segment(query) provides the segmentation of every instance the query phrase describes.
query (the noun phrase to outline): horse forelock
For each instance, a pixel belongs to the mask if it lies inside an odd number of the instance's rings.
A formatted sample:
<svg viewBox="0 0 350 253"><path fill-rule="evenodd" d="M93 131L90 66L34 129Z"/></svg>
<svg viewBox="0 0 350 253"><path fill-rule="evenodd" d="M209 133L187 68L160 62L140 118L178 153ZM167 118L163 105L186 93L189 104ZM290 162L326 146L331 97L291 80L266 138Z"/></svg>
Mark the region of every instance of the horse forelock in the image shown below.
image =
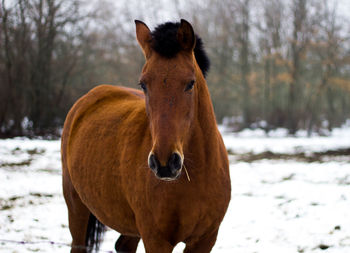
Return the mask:
<svg viewBox="0 0 350 253"><path fill-rule="evenodd" d="M182 49L180 44L177 39L177 31L180 26L180 22L167 22L157 26L151 33L152 39L152 49L162 56L167 58L171 58L175 57L177 53L179 53ZM210 66L210 62L208 57L204 49L203 43L201 38L195 33L196 39L196 44L194 50L195 57L198 64L205 78Z"/></svg>

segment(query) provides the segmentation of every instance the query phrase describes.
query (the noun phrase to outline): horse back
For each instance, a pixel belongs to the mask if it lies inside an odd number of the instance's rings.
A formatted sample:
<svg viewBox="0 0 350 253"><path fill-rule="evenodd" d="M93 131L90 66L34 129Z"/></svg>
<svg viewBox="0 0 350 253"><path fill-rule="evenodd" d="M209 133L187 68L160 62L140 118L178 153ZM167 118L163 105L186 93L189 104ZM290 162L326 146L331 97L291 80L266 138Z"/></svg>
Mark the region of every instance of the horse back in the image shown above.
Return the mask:
<svg viewBox="0 0 350 253"><path fill-rule="evenodd" d="M69 111L66 118L62 134L61 150L63 164L66 165L66 161L68 140L74 136L78 129L79 124L83 121L84 116L89 116L89 113L93 112L97 116L114 114L115 115L127 113L143 106L144 95L141 91L125 87L106 85L99 85L91 90L79 99L77 101ZM113 104L118 110L109 111L105 111L100 115L95 113L100 107L107 103Z"/></svg>

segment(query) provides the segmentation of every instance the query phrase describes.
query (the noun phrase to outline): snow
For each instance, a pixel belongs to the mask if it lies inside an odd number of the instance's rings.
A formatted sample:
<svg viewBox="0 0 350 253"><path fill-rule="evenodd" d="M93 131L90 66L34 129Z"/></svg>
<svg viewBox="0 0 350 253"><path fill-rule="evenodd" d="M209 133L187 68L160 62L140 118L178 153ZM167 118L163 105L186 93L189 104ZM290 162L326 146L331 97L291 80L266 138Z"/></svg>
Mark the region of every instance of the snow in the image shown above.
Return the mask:
<svg viewBox="0 0 350 253"><path fill-rule="evenodd" d="M221 226L216 244L213 249L213 253L278 252L316 252L342 253L350 251L350 165L348 157L330 157L324 161L309 163L292 160L271 160L263 159L248 163L239 161L235 156L249 152L258 153L265 151L292 154L300 151L305 152L325 151L331 149L350 148L350 127L337 129L328 137L313 136L308 138L301 134L297 137L289 137L283 129L275 131L268 137L259 130L245 130L239 133L223 133L224 141L227 147L237 155L230 156L230 171L232 183L232 199L227 213ZM62 193L61 180L60 141L33 140L16 138L14 139L0 140L0 252L10 253L19 252L68 252L71 239L67 223L67 212ZM101 247L101 252L111 252L119 233L109 230ZM17 244L7 240L34 242L33 244ZM179 244L173 252L182 252L185 244ZM143 244L140 244L137 253L144 252ZM54 241L55 245L48 242Z"/></svg>
<svg viewBox="0 0 350 253"><path fill-rule="evenodd" d="M227 252L295 252L299 249L309 252L322 243L333 246L327 252L344 252L345 248L338 248L341 241L346 239L350 231L349 202L350 196L349 185L341 183L345 175L349 175L350 171L349 164L324 163L320 164L316 163L309 164L294 162L279 162L261 161L250 164L240 163L231 166L231 173L233 192L230 208L221 228L224 231L231 231L231 233L221 233L218 240L222 237L223 247L226 243ZM238 244L229 244L230 240L237 240ZM333 229L337 226L341 226L340 232Z"/></svg>
<svg viewBox="0 0 350 253"><path fill-rule="evenodd" d="M335 149L344 148L349 148L350 144L350 126L346 127L333 129L333 130L330 136L322 136L312 135L311 137L307 137L305 131L298 131L295 137L287 136L287 129L277 129L269 133L268 137L262 129L253 129L255 130L246 129L237 133L227 133L223 127L222 130L225 144L228 149L235 153L241 154L250 152L255 153L259 153L269 151L276 153L292 153L309 151L310 152L318 152Z"/></svg>

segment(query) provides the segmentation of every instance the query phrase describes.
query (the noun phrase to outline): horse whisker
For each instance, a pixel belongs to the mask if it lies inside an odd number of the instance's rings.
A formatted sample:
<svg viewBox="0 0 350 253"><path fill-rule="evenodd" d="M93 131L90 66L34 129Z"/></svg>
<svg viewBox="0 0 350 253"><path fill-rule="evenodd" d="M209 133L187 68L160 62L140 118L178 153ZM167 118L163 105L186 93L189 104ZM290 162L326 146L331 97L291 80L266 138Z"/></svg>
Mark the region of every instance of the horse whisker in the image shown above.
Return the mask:
<svg viewBox="0 0 350 253"><path fill-rule="evenodd" d="M188 181L190 182L190 178L187 170L185 165L183 165L184 169L185 170Z"/></svg>

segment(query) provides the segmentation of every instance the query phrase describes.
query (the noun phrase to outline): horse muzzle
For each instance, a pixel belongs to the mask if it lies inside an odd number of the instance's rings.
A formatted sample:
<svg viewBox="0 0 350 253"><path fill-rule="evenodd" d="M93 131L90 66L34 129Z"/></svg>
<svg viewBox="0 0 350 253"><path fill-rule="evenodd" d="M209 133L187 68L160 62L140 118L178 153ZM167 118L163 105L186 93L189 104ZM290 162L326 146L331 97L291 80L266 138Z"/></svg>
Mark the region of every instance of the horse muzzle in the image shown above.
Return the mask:
<svg viewBox="0 0 350 253"><path fill-rule="evenodd" d="M162 166L156 156L153 152L151 152L148 159L148 164L150 168L160 180L171 181L176 179L180 176L183 164L183 159L178 152L174 152L169 158L165 166Z"/></svg>

